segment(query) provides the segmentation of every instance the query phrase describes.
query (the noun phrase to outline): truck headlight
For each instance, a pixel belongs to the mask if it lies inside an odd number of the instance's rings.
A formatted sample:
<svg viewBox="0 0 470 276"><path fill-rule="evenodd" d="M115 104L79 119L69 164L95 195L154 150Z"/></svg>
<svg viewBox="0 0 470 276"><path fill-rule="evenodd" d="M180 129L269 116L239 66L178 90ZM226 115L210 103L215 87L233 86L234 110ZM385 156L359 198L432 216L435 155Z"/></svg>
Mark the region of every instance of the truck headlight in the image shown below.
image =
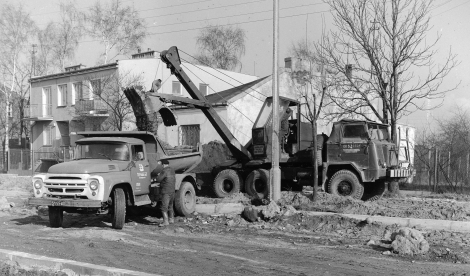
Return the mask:
<svg viewBox="0 0 470 276"><path fill-rule="evenodd" d="M39 189L41 189L43 185L42 179L36 179L33 184L34 186L34 188Z"/></svg>
<svg viewBox="0 0 470 276"><path fill-rule="evenodd" d="M89 187L92 191L96 191L99 187L99 182L96 180L91 180L89 183Z"/></svg>

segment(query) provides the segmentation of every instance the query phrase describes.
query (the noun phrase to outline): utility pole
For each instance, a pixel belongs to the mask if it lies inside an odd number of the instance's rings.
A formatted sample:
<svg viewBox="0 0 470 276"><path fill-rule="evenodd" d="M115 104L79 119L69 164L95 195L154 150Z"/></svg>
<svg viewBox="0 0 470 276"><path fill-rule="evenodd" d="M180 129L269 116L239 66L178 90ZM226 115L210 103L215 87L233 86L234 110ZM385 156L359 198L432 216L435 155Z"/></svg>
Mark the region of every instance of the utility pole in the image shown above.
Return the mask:
<svg viewBox="0 0 470 276"><path fill-rule="evenodd" d="M272 80L273 96L272 125L273 129L272 136L272 165L270 173L270 199L275 201L280 199L281 195L280 189L281 175L279 164L280 153L279 132L279 92L278 69L278 57L279 23L279 0L273 0L273 36L273 76Z"/></svg>

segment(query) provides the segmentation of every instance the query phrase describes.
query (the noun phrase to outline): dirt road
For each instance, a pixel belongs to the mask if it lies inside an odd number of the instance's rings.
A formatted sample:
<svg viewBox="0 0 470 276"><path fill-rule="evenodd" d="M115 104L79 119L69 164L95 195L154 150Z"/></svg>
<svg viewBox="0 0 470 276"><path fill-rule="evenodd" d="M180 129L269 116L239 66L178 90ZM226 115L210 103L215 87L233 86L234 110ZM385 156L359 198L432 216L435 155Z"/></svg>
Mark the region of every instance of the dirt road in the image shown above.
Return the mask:
<svg viewBox="0 0 470 276"><path fill-rule="evenodd" d="M198 216L188 219L178 218L177 223L163 230L156 225L160 221L150 213L151 209L140 210L140 215L132 215L122 231L111 229L109 219L105 216L65 214L64 228L49 228L46 214L27 209L16 204L11 210L0 212L0 248L121 268L165 275L468 275L470 264L454 264L456 260L450 259L444 262L435 262L431 257L403 258L392 255L382 255L386 247L366 245L369 238L380 239L383 228L378 225L359 225L355 222L342 219L319 218L315 221L307 222L306 218L294 217L274 223L247 223L237 216L231 217L210 217ZM312 225L317 224L318 231L309 230L301 225Z"/></svg>

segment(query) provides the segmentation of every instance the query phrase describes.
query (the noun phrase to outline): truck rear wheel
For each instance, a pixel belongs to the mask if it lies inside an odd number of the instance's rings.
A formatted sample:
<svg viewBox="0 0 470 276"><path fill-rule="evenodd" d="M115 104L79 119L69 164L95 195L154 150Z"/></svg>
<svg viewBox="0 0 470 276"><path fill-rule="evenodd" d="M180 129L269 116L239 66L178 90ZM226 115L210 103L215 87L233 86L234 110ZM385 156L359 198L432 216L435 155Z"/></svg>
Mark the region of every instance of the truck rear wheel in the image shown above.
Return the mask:
<svg viewBox="0 0 470 276"><path fill-rule="evenodd" d="M124 190L121 188L116 188L113 192L113 204L112 223L112 227L116 229L122 229L124 225L125 221L126 211L126 200Z"/></svg>
<svg viewBox="0 0 470 276"><path fill-rule="evenodd" d="M62 227L63 221L63 211L62 207L53 206L49 206L48 208L48 212L49 216L50 227L55 228L57 228Z"/></svg>
<svg viewBox="0 0 470 276"><path fill-rule="evenodd" d="M263 199L268 199L270 190L269 183L269 171L265 169L256 169L251 172L247 177L245 183L245 189L248 195L258 198Z"/></svg>
<svg viewBox="0 0 470 276"><path fill-rule="evenodd" d="M176 192L175 197L174 206L175 204L175 210L178 215L187 216L191 214L195 211L196 201L196 197L195 190L193 186L190 182L182 182L179 190Z"/></svg>
<svg viewBox="0 0 470 276"><path fill-rule="evenodd" d="M239 192L242 185L243 180L235 170L231 169L225 169L217 174L213 184L213 190L216 196L220 198L223 198Z"/></svg>
<svg viewBox="0 0 470 276"><path fill-rule="evenodd" d="M359 181L356 175L352 172L348 170L340 170L333 175L328 185L328 193L341 196L350 196L356 199L361 199L364 193L364 186Z"/></svg>

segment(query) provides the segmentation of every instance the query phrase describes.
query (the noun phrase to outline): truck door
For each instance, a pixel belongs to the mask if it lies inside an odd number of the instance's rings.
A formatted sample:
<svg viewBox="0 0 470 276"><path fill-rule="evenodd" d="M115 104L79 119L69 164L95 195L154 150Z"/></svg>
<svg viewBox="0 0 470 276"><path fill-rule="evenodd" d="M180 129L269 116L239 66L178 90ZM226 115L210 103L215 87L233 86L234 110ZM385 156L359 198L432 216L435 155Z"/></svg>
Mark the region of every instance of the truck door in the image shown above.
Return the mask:
<svg viewBox="0 0 470 276"><path fill-rule="evenodd" d="M341 158L342 161L347 161L354 162L360 167L368 167L369 146L369 142L366 125L361 123L353 124L343 124L341 143L340 142Z"/></svg>
<svg viewBox="0 0 470 276"><path fill-rule="evenodd" d="M135 195L148 194L150 190L150 174L149 163L146 154L142 145L132 145L131 148L132 155L131 158L135 165L131 169L130 174L131 172L131 179L132 183L131 183L134 188Z"/></svg>

